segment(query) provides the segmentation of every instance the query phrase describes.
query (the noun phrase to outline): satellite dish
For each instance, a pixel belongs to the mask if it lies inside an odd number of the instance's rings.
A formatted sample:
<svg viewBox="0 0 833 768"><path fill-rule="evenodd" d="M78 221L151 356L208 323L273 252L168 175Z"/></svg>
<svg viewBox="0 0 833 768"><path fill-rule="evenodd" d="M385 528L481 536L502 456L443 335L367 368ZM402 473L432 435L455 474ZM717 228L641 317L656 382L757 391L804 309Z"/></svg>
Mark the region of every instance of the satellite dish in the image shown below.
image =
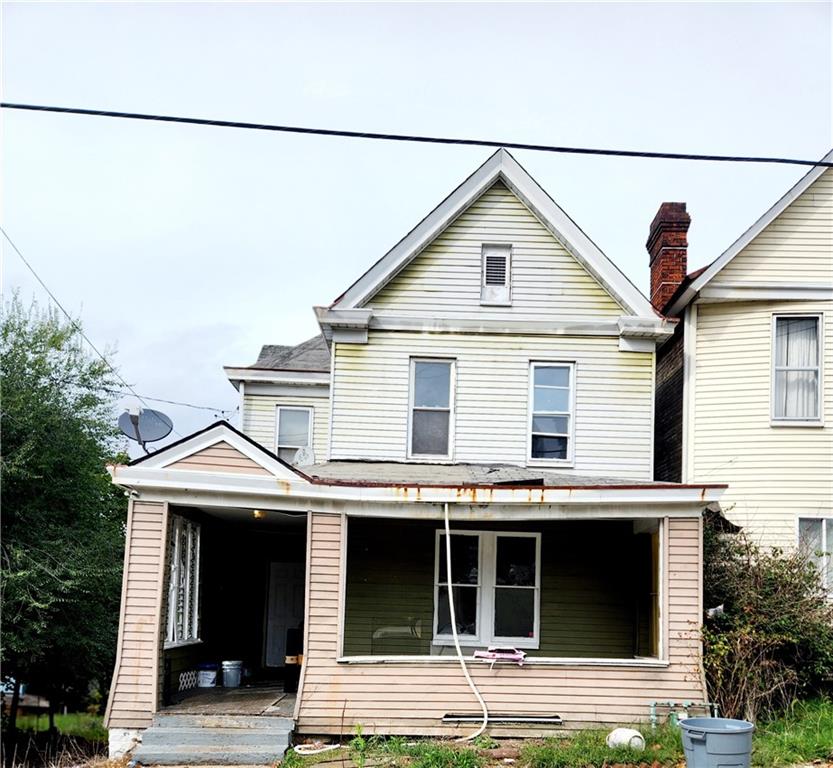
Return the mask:
<svg viewBox="0 0 833 768"><path fill-rule="evenodd" d="M169 435L173 428L173 424L170 418L162 412L151 409L126 410L118 419L118 426L122 433L130 439L138 442L147 453L146 443L160 440Z"/></svg>
<svg viewBox="0 0 833 768"><path fill-rule="evenodd" d="M308 446L305 446L298 449L292 463L294 466L303 467L309 466L315 463L314 455L312 448Z"/></svg>

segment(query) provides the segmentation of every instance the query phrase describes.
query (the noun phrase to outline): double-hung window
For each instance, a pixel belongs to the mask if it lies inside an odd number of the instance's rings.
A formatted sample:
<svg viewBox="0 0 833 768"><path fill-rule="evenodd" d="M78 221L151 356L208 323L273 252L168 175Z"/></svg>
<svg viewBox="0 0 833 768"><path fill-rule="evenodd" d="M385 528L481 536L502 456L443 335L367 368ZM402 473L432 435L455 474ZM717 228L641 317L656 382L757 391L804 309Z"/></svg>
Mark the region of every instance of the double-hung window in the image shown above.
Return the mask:
<svg viewBox="0 0 833 768"><path fill-rule="evenodd" d="M166 635L165 645L170 647L199 641L200 524L180 516L173 515L171 525L171 535L169 545L169 572Z"/></svg>
<svg viewBox="0 0 833 768"><path fill-rule="evenodd" d="M800 518L798 522L798 538L800 550L814 562L828 594L833 598L833 517L826 518Z"/></svg>
<svg viewBox="0 0 833 768"><path fill-rule="evenodd" d="M276 454L283 460L290 464L294 463L299 448L311 448L312 424L312 409L307 407L296 407L278 406L276 420Z"/></svg>
<svg viewBox="0 0 833 768"><path fill-rule="evenodd" d="M571 363L532 362L530 368L530 402L528 455L531 461L545 463L564 464L572 462L573 457L574 411L574 380L575 366Z"/></svg>
<svg viewBox="0 0 833 768"><path fill-rule="evenodd" d="M450 458L451 452L451 437L453 426L453 400L454 360L444 360L412 359L410 375L409 444L409 457Z"/></svg>
<svg viewBox="0 0 833 768"><path fill-rule="evenodd" d="M465 645L485 645L508 644L518 647L537 648L539 641L540 584L540 533L454 531L451 535L451 574L448 573L445 532L439 529L436 541L434 644L441 645L452 643L453 639L448 591L450 578L459 641Z"/></svg>
<svg viewBox="0 0 833 768"><path fill-rule="evenodd" d="M818 422L821 417L821 331L820 316L776 315L774 320L772 401L772 422Z"/></svg>

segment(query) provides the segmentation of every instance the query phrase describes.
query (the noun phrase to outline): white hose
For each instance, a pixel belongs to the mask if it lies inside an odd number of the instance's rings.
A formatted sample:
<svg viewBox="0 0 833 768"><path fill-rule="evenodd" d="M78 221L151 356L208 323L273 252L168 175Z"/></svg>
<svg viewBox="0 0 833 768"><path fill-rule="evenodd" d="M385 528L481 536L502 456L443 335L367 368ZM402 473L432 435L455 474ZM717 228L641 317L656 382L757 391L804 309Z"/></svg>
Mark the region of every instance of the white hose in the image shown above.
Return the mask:
<svg viewBox="0 0 833 768"><path fill-rule="evenodd" d="M293 750L300 755L314 755L342 748L342 745L338 744L332 744L320 746L315 744L300 744L293 747Z"/></svg>
<svg viewBox="0 0 833 768"><path fill-rule="evenodd" d="M449 512L449 505L446 501L444 509L446 551L447 583L450 619L453 638L461 668L469 686L481 706L483 713L483 721L479 729L475 732L458 740L459 741L469 741L475 739L484 732L488 725L488 709L486 703L474 682L467 668L458 637L452 582L452 567L451 538Z"/></svg>

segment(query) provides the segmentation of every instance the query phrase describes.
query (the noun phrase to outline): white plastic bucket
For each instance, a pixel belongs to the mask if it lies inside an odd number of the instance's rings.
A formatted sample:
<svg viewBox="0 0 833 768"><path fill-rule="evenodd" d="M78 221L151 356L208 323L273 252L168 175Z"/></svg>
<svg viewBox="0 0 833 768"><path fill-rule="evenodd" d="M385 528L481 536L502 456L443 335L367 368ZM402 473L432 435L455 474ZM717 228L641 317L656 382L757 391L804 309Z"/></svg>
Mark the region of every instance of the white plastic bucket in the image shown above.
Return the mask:
<svg viewBox="0 0 833 768"><path fill-rule="evenodd" d="M199 668L197 674L197 686L201 688L215 687L217 682L217 675L218 675L216 666L212 667Z"/></svg>
<svg viewBox="0 0 833 768"><path fill-rule="evenodd" d="M240 687L243 663L242 660L229 660L222 662L223 680L223 687L232 688Z"/></svg>

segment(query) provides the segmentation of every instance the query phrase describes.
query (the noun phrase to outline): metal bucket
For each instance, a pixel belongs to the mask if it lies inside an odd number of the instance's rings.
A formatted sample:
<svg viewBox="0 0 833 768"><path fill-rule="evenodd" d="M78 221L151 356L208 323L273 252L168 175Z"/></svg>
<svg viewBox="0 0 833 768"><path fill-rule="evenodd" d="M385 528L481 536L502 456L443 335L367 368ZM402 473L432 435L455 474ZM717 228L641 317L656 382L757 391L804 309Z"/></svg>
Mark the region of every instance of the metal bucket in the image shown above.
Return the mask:
<svg viewBox="0 0 833 768"><path fill-rule="evenodd" d="M752 723L741 720L702 717L679 720L687 768L749 768L752 748L752 735L755 728Z"/></svg>
<svg viewBox="0 0 833 768"><path fill-rule="evenodd" d="M243 662L241 660L222 661L223 683L223 687L232 688L240 687L241 681Z"/></svg>

